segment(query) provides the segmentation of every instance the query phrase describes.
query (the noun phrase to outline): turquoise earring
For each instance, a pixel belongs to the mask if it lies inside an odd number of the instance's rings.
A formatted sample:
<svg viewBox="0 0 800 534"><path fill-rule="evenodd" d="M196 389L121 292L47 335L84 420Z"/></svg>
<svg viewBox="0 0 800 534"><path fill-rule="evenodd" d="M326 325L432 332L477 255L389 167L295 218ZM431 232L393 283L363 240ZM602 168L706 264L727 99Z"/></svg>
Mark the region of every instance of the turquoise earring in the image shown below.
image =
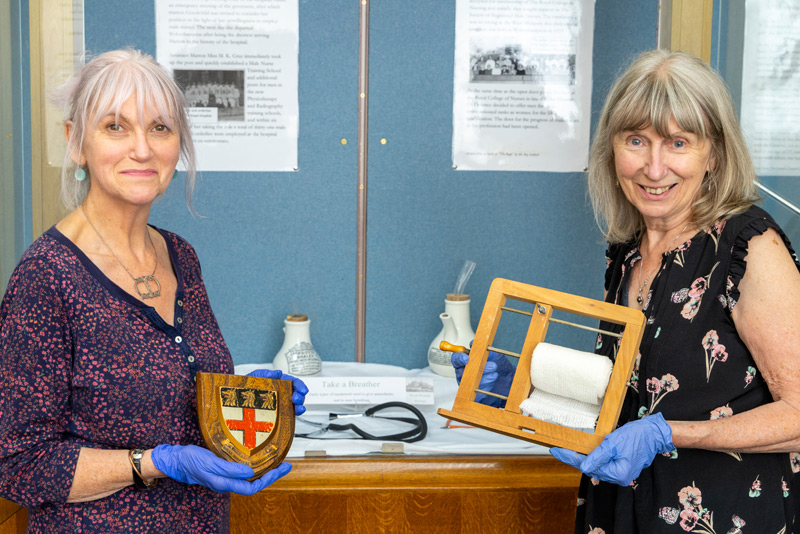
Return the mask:
<svg viewBox="0 0 800 534"><path fill-rule="evenodd" d="M86 178L86 172L82 167L78 167L74 172L74 176L77 181L84 181Z"/></svg>

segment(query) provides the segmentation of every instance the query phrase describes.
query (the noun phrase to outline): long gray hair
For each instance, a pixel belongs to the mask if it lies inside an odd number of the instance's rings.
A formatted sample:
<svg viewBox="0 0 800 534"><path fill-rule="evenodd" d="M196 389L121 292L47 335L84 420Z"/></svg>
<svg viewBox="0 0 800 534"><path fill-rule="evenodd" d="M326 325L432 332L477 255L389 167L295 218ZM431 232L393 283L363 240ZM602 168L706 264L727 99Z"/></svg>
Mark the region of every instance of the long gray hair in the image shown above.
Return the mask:
<svg viewBox="0 0 800 534"><path fill-rule="evenodd" d="M652 50L639 55L613 85L605 102L590 153L588 187L597 222L609 243L626 242L639 236L645 229L643 216L627 199L618 184L614 159L613 140L618 133L652 126L661 137L669 137L669 122L672 117L682 130L693 133L712 143L711 153L714 169L706 176L698 198L694 203L691 223L698 228L706 228L716 221L744 211L759 199L755 182L757 177L727 89L721 77L700 59L687 53Z"/></svg>
<svg viewBox="0 0 800 534"><path fill-rule="evenodd" d="M192 198L196 177L195 153L182 91L167 71L150 56L134 49L127 48L107 52L97 56L87 63L55 92L54 100L63 107L66 121L71 121L72 125L62 166L61 181L61 200L68 209L75 209L83 200L88 190L90 179L79 181L74 178L78 165L72 160L75 154L79 162L86 132L97 124L100 118L112 114L119 118L120 108L132 95L136 95L140 123L146 111L162 120L166 126L179 135L180 145L180 156L187 170L185 193L187 205L193 214Z"/></svg>

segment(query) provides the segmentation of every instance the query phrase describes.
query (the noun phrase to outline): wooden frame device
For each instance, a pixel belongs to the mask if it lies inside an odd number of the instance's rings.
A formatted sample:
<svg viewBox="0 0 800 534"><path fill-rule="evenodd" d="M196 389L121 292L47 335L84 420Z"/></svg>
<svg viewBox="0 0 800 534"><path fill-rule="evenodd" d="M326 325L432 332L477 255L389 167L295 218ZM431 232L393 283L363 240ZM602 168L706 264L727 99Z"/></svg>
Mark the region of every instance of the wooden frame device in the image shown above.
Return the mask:
<svg viewBox="0 0 800 534"><path fill-rule="evenodd" d="M491 286L470 352L470 357L454 402L452 410L439 409L439 414L450 419L547 446L557 446L588 454L616 427L628 384L644 329L645 317L639 310L503 279L495 279ZM519 408L520 403L528 397L532 389L530 372L532 355L536 345L544 340L550 321L621 338L620 343L598 419L593 433L563 426L524 415ZM479 384L490 350L520 359L509 394L505 397L481 390ZM521 354L510 352L492 346L503 311L531 316ZM565 312L621 325L625 328L621 334L589 327L554 318L553 311ZM497 408L475 402L475 396L481 393L506 399L505 408ZM505 306L508 298L534 305L532 313Z"/></svg>

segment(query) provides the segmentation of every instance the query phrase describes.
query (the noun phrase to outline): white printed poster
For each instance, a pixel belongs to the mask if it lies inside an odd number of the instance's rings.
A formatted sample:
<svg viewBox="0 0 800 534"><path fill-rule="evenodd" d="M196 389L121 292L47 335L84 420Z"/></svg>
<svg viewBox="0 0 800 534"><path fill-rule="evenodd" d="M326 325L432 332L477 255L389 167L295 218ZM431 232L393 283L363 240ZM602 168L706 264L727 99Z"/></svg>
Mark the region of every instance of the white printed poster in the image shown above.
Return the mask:
<svg viewBox="0 0 800 534"><path fill-rule="evenodd" d="M157 60L171 71L184 93L188 106L199 171L297 171L298 109L298 0L227 0L223 2L208 2L200 0L156 0Z"/></svg>
<svg viewBox="0 0 800 534"><path fill-rule="evenodd" d="M800 0L746 0L742 82L741 123L758 175L787 176L800 176Z"/></svg>
<svg viewBox="0 0 800 534"><path fill-rule="evenodd" d="M566 172L583 171L588 163L594 10L594 0L456 0L456 22L453 115L453 165L458 170L496 170Z"/></svg>

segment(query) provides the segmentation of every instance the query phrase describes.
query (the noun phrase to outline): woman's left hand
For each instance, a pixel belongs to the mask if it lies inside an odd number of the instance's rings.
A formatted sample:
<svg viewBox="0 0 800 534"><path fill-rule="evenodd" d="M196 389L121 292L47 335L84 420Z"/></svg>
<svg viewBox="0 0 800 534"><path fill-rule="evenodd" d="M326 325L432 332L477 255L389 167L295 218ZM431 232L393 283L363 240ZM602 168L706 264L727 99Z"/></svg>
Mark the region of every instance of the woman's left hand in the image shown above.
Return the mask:
<svg viewBox="0 0 800 534"><path fill-rule="evenodd" d="M675 448L672 442L672 431L660 412L626 424L606 436L599 446L586 456L570 450L559 448L551 448L550 451L555 458L576 468L592 478L624 486L628 486L638 477L642 470L649 466L657 454L670 452Z"/></svg>
<svg viewBox="0 0 800 534"><path fill-rule="evenodd" d="M151 453L151 459L155 467L170 478L184 483L201 485L219 493L231 492L247 496L257 493L288 473L291 469L291 464L284 462L267 472L260 478L254 481L248 480L256 474L250 466L222 459L207 449L193 445L174 445L162 444L154 448Z"/></svg>
<svg viewBox="0 0 800 534"><path fill-rule="evenodd" d="M302 380L287 374L283 374L280 370L257 369L247 374L249 376L272 379L276 379L291 380L293 388L292 401L294 405L296 415L302 415L306 410L304 403L306 394L308 393L308 389Z"/></svg>

